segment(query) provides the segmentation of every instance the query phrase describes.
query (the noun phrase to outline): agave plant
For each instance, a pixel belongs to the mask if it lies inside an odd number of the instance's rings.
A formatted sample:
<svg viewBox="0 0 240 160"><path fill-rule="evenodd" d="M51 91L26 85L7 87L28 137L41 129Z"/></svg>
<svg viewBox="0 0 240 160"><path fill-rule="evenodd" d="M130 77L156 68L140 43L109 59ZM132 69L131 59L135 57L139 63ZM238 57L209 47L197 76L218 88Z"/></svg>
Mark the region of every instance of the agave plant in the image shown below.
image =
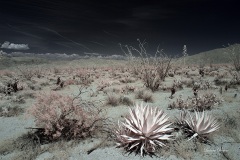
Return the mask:
<svg viewBox="0 0 240 160"><path fill-rule="evenodd" d="M189 140L190 140L196 137L200 138L205 141L206 140L205 136L219 129L220 127L220 126L217 122L217 120L209 115L205 114L204 111L202 113L195 111L195 116L191 116L191 114L189 114L190 118L185 120L190 129L189 130L189 134L190 132L192 136L191 137Z"/></svg>
<svg viewBox="0 0 240 160"><path fill-rule="evenodd" d="M125 118L125 122L123 123L119 123L118 129L116 131L116 135L118 143L117 142L118 147L123 147L128 151L132 152L134 151L138 153L139 153L139 150L142 157L145 154L153 154L155 151L157 146L161 146L159 147L165 146L164 141L169 140L171 140L172 135L170 135L170 131L174 128L170 128L168 127L172 124L168 121L168 118L166 114L161 110L156 107L150 107L147 105L144 106L143 103L140 105L136 104L136 107L133 109L130 108L129 115L129 117Z"/></svg>

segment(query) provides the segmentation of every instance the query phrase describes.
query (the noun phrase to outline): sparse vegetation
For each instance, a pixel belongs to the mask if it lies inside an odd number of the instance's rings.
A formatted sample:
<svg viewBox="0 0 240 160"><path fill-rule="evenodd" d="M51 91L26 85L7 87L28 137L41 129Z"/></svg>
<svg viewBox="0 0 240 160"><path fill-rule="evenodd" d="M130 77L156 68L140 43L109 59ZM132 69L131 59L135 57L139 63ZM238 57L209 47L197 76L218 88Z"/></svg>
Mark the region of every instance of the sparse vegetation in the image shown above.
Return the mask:
<svg viewBox="0 0 240 160"><path fill-rule="evenodd" d="M189 140L196 138L197 138L202 142L208 142L207 135L219 129L220 128L220 124L218 123L216 119L209 115L203 112L200 113L200 112L195 111L195 115L193 116L188 112L183 111L185 112L181 113L180 112L180 116L176 124L183 130L187 137L190 137Z"/></svg>
<svg viewBox="0 0 240 160"><path fill-rule="evenodd" d="M183 110L184 109L188 109L192 111L195 110L199 111L208 110L212 109L215 105L216 106L220 105L223 101L223 99L218 97L213 93L204 93L200 95L199 94L193 97L188 97L185 101L182 97L182 95L179 96L176 101L175 101L168 105L169 109L173 109L175 108Z"/></svg>
<svg viewBox="0 0 240 160"><path fill-rule="evenodd" d="M129 113L129 117L126 117L126 121L125 122L121 124L119 123L118 129L116 131L116 140L119 147L121 147L125 148L128 152L132 152L134 151L142 156L146 154L152 154L156 151L156 147L161 147L165 146L164 142L167 141L171 140L172 135L171 134L171 130L174 128L170 128L171 123L169 123L167 115L161 110L155 107L155 108L149 107L151 106L140 104L142 105L136 105L134 109L130 109Z"/></svg>
<svg viewBox="0 0 240 160"><path fill-rule="evenodd" d="M106 103L106 104L110 105L115 106L119 105L120 101L120 96L118 96L118 95L114 93L109 93L111 94L107 94Z"/></svg>
<svg viewBox="0 0 240 160"><path fill-rule="evenodd" d="M169 70L171 67L172 58L169 58L163 51L158 48L154 57L150 57L150 56L147 52L145 46L147 44L145 41L141 42L138 38L139 45L139 49L135 49L137 48L131 46L125 45L127 51L125 51L121 44L120 46L122 50L128 58L129 63L133 65L134 72L140 72L138 71L140 70L135 68L140 67L142 75L142 79L144 83L145 86L153 91L159 90L158 89L162 81L164 81L166 76L168 75ZM133 52L137 52L137 54L141 57L135 57L133 56Z"/></svg>
<svg viewBox="0 0 240 160"><path fill-rule="evenodd" d="M129 153L134 152L144 155L156 155L160 157L176 156L177 158L194 159L195 153L206 158L204 148L220 147L223 141L239 142L239 91L239 81L236 75L238 72L233 64L216 64L214 60L210 59L199 61L190 59L195 56L186 56L184 66L173 58L172 59L159 50L153 58L147 51L147 42L139 42L139 49L130 46L122 47L126 53L128 61L120 60L116 61L108 60L91 59L68 61L59 61L44 65L44 69L39 65L22 65L0 70L0 114L1 120L0 127L2 128L0 136L7 136L1 137L0 154L0 159L36 159L49 154L49 159L57 159L61 156L68 160L76 146L81 156L90 154L99 148L106 150L116 146L116 142ZM155 141L159 135L164 139L164 135L171 136L173 140L169 141L165 139ZM164 126L166 118L166 124L171 124L171 131L165 131ZM142 102L147 104L137 109L131 107ZM166 108L169 118L159 113ZM29 112L29 118L23 124L23 116ZM80 95L76 95L79 87L81 88ZM174 119L180 109L180 116ZM65 149L64 153L59 154L58 151ZM158 104L162 107L149 107ZM222 158L214 155L210 158ZM116 153L124 150L115 149ZM128 115L127 108L131 108ZM140 127L136 123L143 123ZM22 132L17 133L20 127ZM215 144L209 147L208 143ZM157 132L151 132L151 128ZM149 138L145 135L149 132ZM122 122L117 125L118 120ZM156 126L160 126L158 131Z"/></svg>
<svg viewBox="0 0 240 160"><path fill-rule="evenodd" d="M17 116L24 113L24 109L19 106L13 106L15 107L9 106L1 106L0 109L0 117L10 117Z"/></svg>

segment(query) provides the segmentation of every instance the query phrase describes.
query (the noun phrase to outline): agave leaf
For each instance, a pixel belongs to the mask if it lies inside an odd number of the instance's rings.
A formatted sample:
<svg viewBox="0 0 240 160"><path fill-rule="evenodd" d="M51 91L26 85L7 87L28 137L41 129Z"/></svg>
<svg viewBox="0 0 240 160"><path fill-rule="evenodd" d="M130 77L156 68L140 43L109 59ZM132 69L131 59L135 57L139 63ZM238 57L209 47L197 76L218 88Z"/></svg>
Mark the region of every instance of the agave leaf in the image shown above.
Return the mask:
<svg viewBox="0 0 240 160"><path fill-rule="evenodd" d="M130 150L140 144L141 143L137 141L133 144L132 145L128 150Z"/></svg>
<svg viewBox="0 0 240 160"><path fill-rule="evenodd" d="M219 125L215 119L211 117L207 114L204 114L204 110L202 114L200 114L200 112L195 111L195 115L193 118L189 112L190 118L190 119L185 120L185 121L195 134L189 139L191 139L199 135L201 136L204 135L208 134L217 130L218 128L219 130Z"/></svg>
<svg viewBox="0 0 240 160"><path fill-rule="evenodd" d="M141 132L139 130L135 129L130 125L123 123L124 126L129 129L133 132L137 134L141 134Z"/></svg>
<svg viewBox="0 0 240 160"><path fill-rule="evenodd" d="M160 141L165 140L170 140L172 136L165 133L172 130L173 129L168 127L172 124L167 120L169 119L167 115L161 110L156 107L154 108L147 105L144 106L143 103L139 105L138 105L133 109L129 108L129 117L125 119L125 123L119 123L119 130L115 132L121 136L117 135L118 139L117 139L126 149L131 150L136 147L136 150L139 151L142 157L143 155L144 150L146 153L150 152L154 152L156 146L164 146L165 144Z"/></svg>

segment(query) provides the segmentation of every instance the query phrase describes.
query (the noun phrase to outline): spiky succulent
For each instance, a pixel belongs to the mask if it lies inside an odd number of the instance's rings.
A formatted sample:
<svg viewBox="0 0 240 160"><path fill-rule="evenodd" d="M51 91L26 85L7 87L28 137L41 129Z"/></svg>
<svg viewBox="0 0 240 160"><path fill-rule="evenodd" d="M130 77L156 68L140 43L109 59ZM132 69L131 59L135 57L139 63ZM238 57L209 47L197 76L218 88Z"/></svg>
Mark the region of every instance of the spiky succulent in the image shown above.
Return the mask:
<svg viewBox="0 0 240 160"><path fill-rule="evenodd" d="M195 111L195 115L193 116L190 115L192 114L189 114L190 118L185 120L190 129L189 132L192 134L190 140L193 138L198 137L206 141L205 136L219 129L220 127L220 126L217 122L217 120L209 115L204 113L204 110L202 113Z"/></svg>
<svg viewBox="0 0 240 160"><path fill-rule="evenodd" d="M161 110L156 107L151 107L147 105L144 106L143 103L140 105L136 104L136 107L133 109L130 108L129 115L129 117L125 118L125 122L120 124L120 122L118 127L119 127L116 131L116 135L119 147L123 147L128 151L132 152L135 151L139 154L139 150L142 157L145 154L151 154L155 152L157 146L161 146L159 147L165 146L164 141L169 140L170 140L172 135L170 135L170 131L174 128L170 128L168 127L172 124L168 121L168 118L166 114Z"/></svg>

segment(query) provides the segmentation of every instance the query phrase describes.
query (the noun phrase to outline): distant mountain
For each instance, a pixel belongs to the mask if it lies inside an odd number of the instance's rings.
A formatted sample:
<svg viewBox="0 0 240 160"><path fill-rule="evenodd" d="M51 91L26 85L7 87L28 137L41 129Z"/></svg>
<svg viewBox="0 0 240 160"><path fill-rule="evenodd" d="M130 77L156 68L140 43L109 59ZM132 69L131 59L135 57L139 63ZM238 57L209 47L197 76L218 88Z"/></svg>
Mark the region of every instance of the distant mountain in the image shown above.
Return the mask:
<svg viewBox="0 0 240 160"><path fill-rule="evenodd" d="M204 52L201 52L201 53L186 57L186 64L205 64L216 63L214 64L223 63L227 63L231 62L230 58L231 54L229 53L229 49L235 49L235 54L239 54L240 56L240 44L232 44L234 45L229 45L229 46L225 48L221 48L208 51Z"/></svg>

